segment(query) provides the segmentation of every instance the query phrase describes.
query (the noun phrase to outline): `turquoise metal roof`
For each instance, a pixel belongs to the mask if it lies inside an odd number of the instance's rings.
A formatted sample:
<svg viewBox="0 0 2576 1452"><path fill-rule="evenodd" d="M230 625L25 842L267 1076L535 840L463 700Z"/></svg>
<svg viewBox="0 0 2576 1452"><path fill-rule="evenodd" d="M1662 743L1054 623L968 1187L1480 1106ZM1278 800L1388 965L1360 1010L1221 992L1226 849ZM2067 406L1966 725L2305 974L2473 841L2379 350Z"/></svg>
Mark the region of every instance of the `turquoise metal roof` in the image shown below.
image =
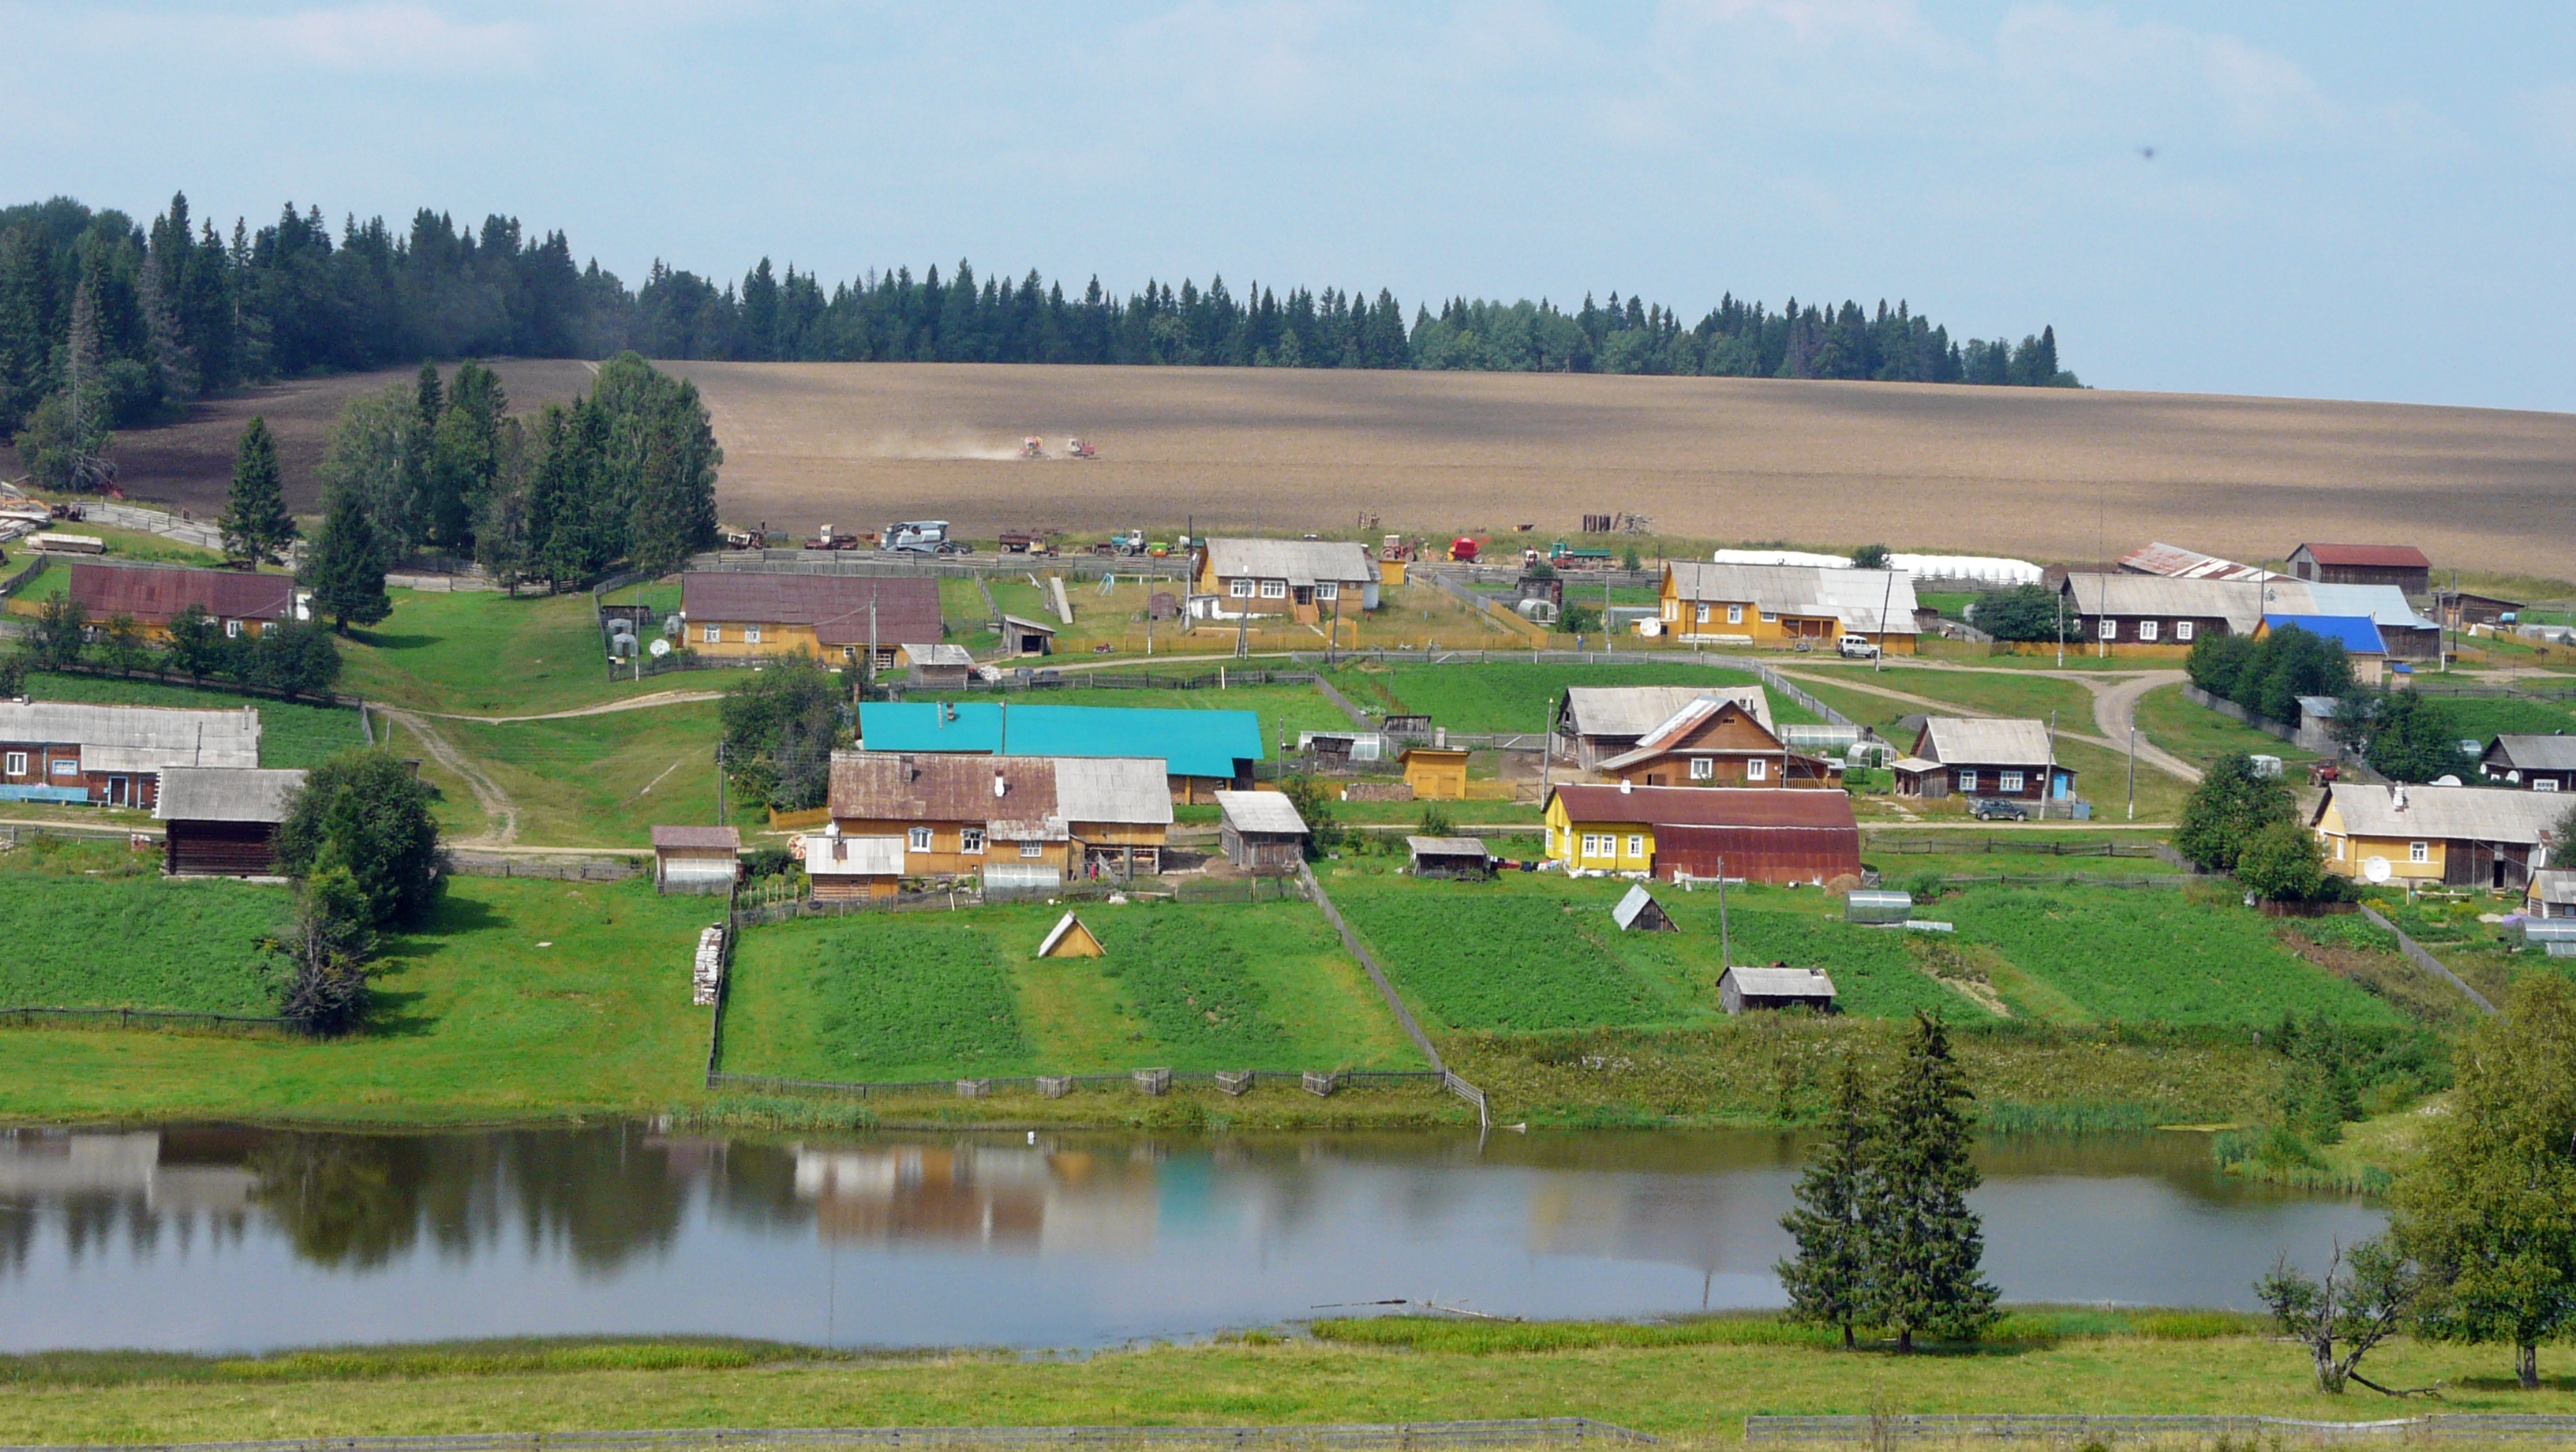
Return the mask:
<svg viewBox="0 0 2576 1452"><path fill-rule="evenodd" d="M1226 778L1235 777L1238 762L1264 759L1263 741L1257 715L1250 710L1098 707L1012 703L1007 709L1008 756L1114 757L1163 757L1169 775ZM991 702L863 703L858 710L861 748L881 752L994 753L1003 746L1005 706Z"/></svg>

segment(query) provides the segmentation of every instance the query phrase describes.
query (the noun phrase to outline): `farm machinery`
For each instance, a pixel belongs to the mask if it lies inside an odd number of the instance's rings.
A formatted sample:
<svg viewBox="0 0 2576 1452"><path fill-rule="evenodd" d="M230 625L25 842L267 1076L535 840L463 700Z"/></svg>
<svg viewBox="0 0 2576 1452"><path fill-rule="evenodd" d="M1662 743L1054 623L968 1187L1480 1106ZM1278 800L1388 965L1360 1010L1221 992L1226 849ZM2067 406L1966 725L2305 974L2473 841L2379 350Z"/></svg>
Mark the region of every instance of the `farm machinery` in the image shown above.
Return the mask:
<svg viewBox="0 0 2576 1452"><path fill-rule="evenodd" d="M1067 439L1065 447L1069 458L1088 460L1097 458L1097 448L1085 439L1076 437Z"/></svg>

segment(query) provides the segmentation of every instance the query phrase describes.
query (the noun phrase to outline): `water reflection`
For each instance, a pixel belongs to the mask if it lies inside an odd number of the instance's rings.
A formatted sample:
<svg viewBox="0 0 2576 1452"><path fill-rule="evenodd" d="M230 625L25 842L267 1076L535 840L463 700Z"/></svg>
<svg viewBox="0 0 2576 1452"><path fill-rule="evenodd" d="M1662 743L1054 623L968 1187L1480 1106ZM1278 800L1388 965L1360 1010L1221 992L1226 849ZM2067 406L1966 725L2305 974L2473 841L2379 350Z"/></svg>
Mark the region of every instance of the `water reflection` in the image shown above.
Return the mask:
<svg viewBox="0 0 2576 1452"><path fill-rule="evenodd" d="M1304 1317L1320 1306L1401 1296L1530 1316L1650 1314L1778 1302L1771 1265L1787 1248L1777 1226L1798 1167L1798 1142L1786 1134L1636 1132L1470 1138L1412 1134L1337 1134L1167 1141L1119 1135L864 1137L832 1142L680 1137L624 1127L441 1134L336 1134L196 1126L114 1133L0 1131L0 1348L135 1345L227 1350L329 1341L588 1332L702 1332L870 1344L1092 1344ZM1982 1146L1990 1270L2011 1299L2243 1305L2247 1284L2282 1248L2303 1255L2377 1227L2368 1208L2214 1177L2200 1138L2163 1135L2075 1142L2015 1141Z"/></svg>

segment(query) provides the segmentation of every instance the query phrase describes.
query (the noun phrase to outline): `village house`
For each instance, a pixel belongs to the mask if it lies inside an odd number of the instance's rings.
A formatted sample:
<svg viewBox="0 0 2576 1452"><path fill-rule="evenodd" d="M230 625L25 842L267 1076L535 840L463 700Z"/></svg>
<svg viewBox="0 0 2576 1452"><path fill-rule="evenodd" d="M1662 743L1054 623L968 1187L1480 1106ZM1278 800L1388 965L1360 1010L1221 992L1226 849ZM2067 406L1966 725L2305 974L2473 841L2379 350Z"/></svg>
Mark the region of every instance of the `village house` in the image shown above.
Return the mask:
<svg viewBox="0 0 2576 1452"><path fill-rule="evenodd" d="M215 767L174 767L162 773L153 815L164 824L164 871L172 875L272 876L276 873L276 838L290 803L305 782L305 771Z"/></svg>
<svg viewBox="0 0 2576 1452"><path fill-rule="evenodd" d="M259 767L260 722L257 709L215 710L0 701L0 800L152 807L163 772L184 767L248 769Z"/></svg>
<svg viewBox="0 0 2576 1452"><path fill-rule="evenodd" d="M655 825L650 829L655 858L655 890L667 894L720 894L730 892L741 873L739 828L687 825Z"/></svg>
<svg viewBox="0 0 2576 1452"><path fill-rule="evenodd" d="M2292 577L2314 583L2394 586L2405 593L2421 595L2430 589L2430 560L2413 546L2301 543L2286 558Z"/></svg>
<svg viewBox="0 0 2576 1452"><path fill-rule="evenodd" d="M1909 754L1892 763L1897 795L1935 799L1952 795L2031 801L2061 800L2073 797L2075 770L2057 763L2047 725L2035 719L2008 719L1927 717Z"/></svg>
<svg viewBox="0 0 2576 1452"><path fill-rule="evenodd" d="M1647 734L1662 726L1695 701L1704 699L1732 701L1742 706L1765 732L1776 732L1766 694L1760 685L1708 686L1569 687L1555 712L1551 748L1554 755L1587 771L1597 770L1602 761L1634 749Z"/></svg>
<svg viewBox="0 0 2576 1452"><path fill-rule="evenodd" d="M1295 872L1304 859L1304 845L1309 828L1291 800L1282 792L1221 790L1214 794L1220 810L1220 838L1223 855L1235 866L1257 874L1286 874Z"/></svg>
<svg viewBox="0 0 2576 1452"><path fill-rule="evenodd" d="M1822 788L1834 784L1826 760L1790 750L1738 700L1702 696L1682 706L1674 715L1643 735L1632 749L1600 760L1593 770L1603 775L1639 786Z"/></svg>
<svg viewBox="0 0 2576 1452"><path fill-rule="evenodd" d="M1564 785L1552 789L1544 811L1548 855L1572 870L1648 874L1663 878L1736 879L1777 884L1823 882L1859 872L1859 833L1848 795L1839 792L1638 786Z"/></svg>
<svg viewBox="0 0 2576 1452"><path fill-rule="evenodd" d="M2251 634L2260 623L2264 609L2265 583L2124 573L2069 572L2061 585L2067 648L2102 655L2184 656L2199 639L2210 634Z"/></svg>
<svg viewBox="0 0 2576 1452"><path fill-rule="evenodd" d="M772 657L803 652L833 666L857 665L873 643L878 669L891 668L903 643L939 641L942 631L937 581L926 577L877 578L869 576L689 570L682 577L683 645L701 655L730 658Z"/></svg>
<svg viewBox="0 0 2576 1452"><path fill-rule="evenodd" d="M2470 592L2453 590L2437 592L2434 597L2434 613L2443 628L2465 632L2481 625L2493 629L2503 625L2507 615L2517 616L2526 606L2521 602Z"/></svg>
<svg viewBox="0 0 2576 1452"><path fill-rule="evenodd" d="M2376 625L2366 616L2269 614L2255 633L2259 641L2278 630L2295 627L2309 634L2342 646L2357 682L2366 686L2377 686L2387 678L2388 650Z"/></svg>
<svg viewBox="0 0 2576 1452"><path fill-rule="evenodd" d="M2383 785L2337 782L2319 801L2310 822L2324 844L2327 871L2372 882L2407 882L2518 890L2525 886L2531 872L2548 864L2556 822L2567 812L2566 800L2558 795L2472 786Z"/></svg>
<svg viewBox="0 0 2576 1452"><path fill-rule="evenodd" d="M1912 654L1916 644L1914 621L1918 605L1909 573L1897 571L1798 565L1764 565L1675 561L1666 565L1660 587L1660 629L1683 640L1772 648L1834 649L1841 635L1859 635L1889 654Z"/></svg>
<svg viewBox="0 0 2576 1452"><path fill-rule="evenodd" d="M895 896L905 873L906 839L899 835L856 837L844 835L835 821L822 832L796 837L790 853L804 868L812 897L818 901L842 901Z"/></svg>
<svg viewBox="0 0 2576 1452"><path fill-rule="evenodd" d="M865 702L858 707L858 746L866 751L1089 758L1134 757L1148 749L1165 760L1171 800L1186 804L1209 804L1218 789L1249 790L1265 748L1257 714L1249 710L1070 706L997 702Z"/></svg>
<svg viewBox="0 0 2576 1452"><path fill-rule="evenodd" d="M2576 792L2576 737L2560 734L2509 734L2496 736L2487 747L2480 760L2481 775L2490 782L2542 792Z"/></svg>
<svg viewBox="0 0 2576 1452"><path fill-rule="evenodd" d="M300 619L294 577L229 570L111 564L78 560L70 565L67 592L94 627L120 616L133 618L148 639L167 639L171 623L192 605L201 608L227 638L256 638L270 626Z"/></svg>
<svg viewBox="0 0 2576 1452"><path fill-rule="evenodd" d="M1228 618L1238 615L1285 615L1300 623L1316 624L1340 611L1344 616L1377 608L1381 575L1364 544L1336 541L1217 538L1206 541L1195 553L1193 614L1201 600L1208 600L1207 615Z"/></svg>
<svg viewBox="0 0 2576 1452"><path fill-rule="evenodd" d="M1151 758L1097 759L843 751L833 753L829 801L831 820L843 837L899 837L905 842L904 877L965 875L998 863L1047 868L1068 876L1094 870L1157 872L1173 816L1163 760Z"/></svg>

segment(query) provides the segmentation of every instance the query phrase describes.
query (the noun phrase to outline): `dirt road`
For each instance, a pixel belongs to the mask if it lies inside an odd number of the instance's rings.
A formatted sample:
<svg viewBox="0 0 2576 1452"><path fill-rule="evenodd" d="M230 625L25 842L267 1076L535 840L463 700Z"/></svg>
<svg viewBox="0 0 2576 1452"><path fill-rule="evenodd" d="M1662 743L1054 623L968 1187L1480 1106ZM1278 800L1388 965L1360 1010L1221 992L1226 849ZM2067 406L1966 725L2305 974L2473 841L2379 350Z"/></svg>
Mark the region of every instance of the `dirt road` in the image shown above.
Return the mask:
<svg viewBox="0 0 2576 1452"><path fill-rule="evenodd" d="M467 757L448 742L419 713L381 706L373 708L413 737L428 756L465 783L488 820L484 834L457 841L452 845L477 848L506 846L516 841L518 826L515 806L507 794Z"/></svg>
<svg viewBox="0 0 2576 1452"><path fill-rule="evenodd" d="M2187 675L2180 670L2155 671L2095 687L2094 714L2097 727L2119 749L2125 750L2135 721L2138 700L2150 690L2187 681ZM2201 771L2160 748L2142 735L2136 739L2136 759L2196 785L2202 778Z"/></svg>

